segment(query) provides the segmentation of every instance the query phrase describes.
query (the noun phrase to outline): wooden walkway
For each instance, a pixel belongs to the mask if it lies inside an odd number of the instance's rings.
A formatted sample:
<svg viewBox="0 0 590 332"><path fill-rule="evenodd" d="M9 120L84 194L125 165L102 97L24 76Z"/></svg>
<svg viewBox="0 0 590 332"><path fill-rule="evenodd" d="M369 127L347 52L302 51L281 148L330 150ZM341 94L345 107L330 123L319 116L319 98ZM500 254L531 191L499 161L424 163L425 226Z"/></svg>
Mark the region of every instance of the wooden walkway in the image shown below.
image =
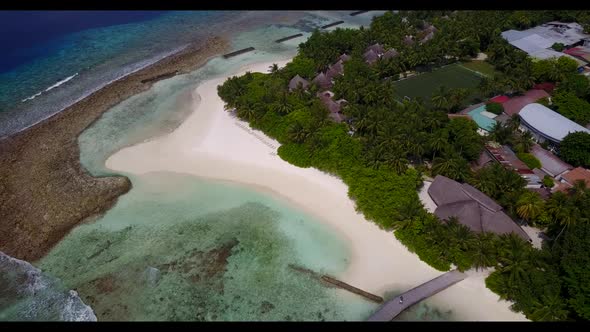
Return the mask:
<svg viewBox="0 0 590 332"><path fill-rule="evenodd" d="M457 270L453 270L431 280L404 293L388 301L371 316L367 321L390 321L406 309L411 306L439 292L464 279L468 276L467 275ZM403 302L400 304L400 298L403 297Z"/></svg>

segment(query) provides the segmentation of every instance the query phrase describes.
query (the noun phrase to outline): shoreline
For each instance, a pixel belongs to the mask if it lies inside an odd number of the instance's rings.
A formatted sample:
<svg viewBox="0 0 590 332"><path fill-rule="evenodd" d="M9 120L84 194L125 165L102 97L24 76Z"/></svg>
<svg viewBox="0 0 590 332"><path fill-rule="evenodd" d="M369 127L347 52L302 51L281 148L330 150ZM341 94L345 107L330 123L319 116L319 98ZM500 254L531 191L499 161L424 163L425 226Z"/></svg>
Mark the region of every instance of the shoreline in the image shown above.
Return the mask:
<svg viewBox="0 0 590 332"><path fill-rule="evenodd" d="M237 183L251 187L255 190L268 192L296 206L328 226L349 243L351 251L350 266L338 278L357 287L378 295L392 289L410 289L443 273L425 264L397 240L393 233L382 230L375 224L366 220L363 215L356 211L354 202L348 197L348 188L341 179L312 168L300 168L287 163L278 156L272 146L280 144L257 130L245 131L240 125L249 125L225 111L223 102L217 94L217 85L223 83L228 76L241 75L247 71L256 72L267 72L269 65L276 63L282 66L291 60L282 60L262 63L255 63L204 82L197 87L194 94L200 97L193 105L195 111L177 128L171 133L146 142L121 149L106 160L106 167L112 170L142 175L152 172L166 171L194 175L198 177ZM428 302L444 309L453 309L460 313L458 319L473 320L526 320L523 315L508 310L509 302L499 300L498 296L486 288L481 275L477 274L430 298ZM472 298L481 299L477 307L466 301Z"/></svg>
<svg viewBox="0 0 590 332"><path fill-rule="evenodd" d="M131 182L125 176L94 177L86 171L80 163L80 154L77 137L105 112L125 99L147 90L159 80L169 78L163 75L176 70L176 75L190 72L205 64L208 60L221 54L229 49L229 40L221 37L211 37L192 44L162 59L113 81L59 112L23 130L0 139L0 226L0 238L4 239L0 245L0 250L15 258L31 262L38 260L74 227L89 217L100 215L113 206L119 197L130 190Z"/></svg>

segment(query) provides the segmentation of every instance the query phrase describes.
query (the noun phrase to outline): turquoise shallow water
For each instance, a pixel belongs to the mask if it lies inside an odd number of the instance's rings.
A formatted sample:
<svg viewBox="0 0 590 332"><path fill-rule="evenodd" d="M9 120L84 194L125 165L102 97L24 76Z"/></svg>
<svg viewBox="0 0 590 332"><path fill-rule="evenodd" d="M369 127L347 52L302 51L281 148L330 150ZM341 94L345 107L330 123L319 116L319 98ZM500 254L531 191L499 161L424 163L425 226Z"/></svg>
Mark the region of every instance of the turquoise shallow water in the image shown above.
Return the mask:
<svg viewBox="0 0 590 332"><path fill-rule="evenodd" d="M333 275L341 274L348 265L349 250L346 244L322 224L269 196L232 184L204 181L190 176L170 173L153 173L131 178L135 188L120 199L118 204L98 221L79 226L38 264L42 270L63 280L66 286L79 292L83 300L93 308L99 320L125 319L138 320L361 320L375 309L375 305L360 298L346 297L347 301L340 301L341 291L324 287L315 279L288 266L294 265Z"/></svg>
<svg viewBox="0 0 590 332"><path fill-rule="evenodd" d="M338 289L327 288L311 275L294 270L293 265L338 277L347 269L350 257L348 244L322 223L285 202L268 194L235 184L205 180L186 175L161 172L139 176L126 174L134 184L132 190L120 198L115 207L96 220L90 220L71 231L45 258L35 264L48 275L59 279L66 288L76 290L84 302L92 307L99 320L364 320L378 305ZM277 44L272 40L301 31L308 36L311 27L335 20L311 15L292 26L278 25L262 26L235 34L232 43L234 48L254 44L257 51L227 60L216 57L200 70L156 83L153 88L121 103L105 114L79 137L81 164L94 175L113 174L103 166L106 158L119 149L172 131L191 113L191 91L201 82L234 70L254 61L272 61L294 55L299 41ZM450 319L449 314L424 305L420 305L401 316L401 320L431 320ZM348 24L368 23L369 18L357 18ZM400 290L391 290L390 294L397 294Z"/></svg>

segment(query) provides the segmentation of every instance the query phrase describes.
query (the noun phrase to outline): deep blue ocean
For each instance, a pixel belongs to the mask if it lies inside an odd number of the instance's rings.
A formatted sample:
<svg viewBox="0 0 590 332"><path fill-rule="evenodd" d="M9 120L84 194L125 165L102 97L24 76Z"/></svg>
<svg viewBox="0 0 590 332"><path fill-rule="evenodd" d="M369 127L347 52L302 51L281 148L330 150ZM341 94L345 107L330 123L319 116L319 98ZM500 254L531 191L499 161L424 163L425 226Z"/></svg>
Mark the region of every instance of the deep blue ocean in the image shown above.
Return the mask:
<svg viewBox="0 0 590 332"><path fill-rule="evenodd" d="M36 58L46 56L59 49L62 45L63 37L69 34L89 29L105 27L136 22L153 19L165 13L161 11L5 11L0 13L0 44L3 50L0 56L0 73L5 73Z"/></svg>
<svg viewBox="0 0 590 332"><path fill-rule="evenodd" d="M213 35L227 34L227 29L248 24L247 16L234 11L26 11L0 11L0 44L2 48L0 55L0 137L7 136L42 120L122 76L156 61L188 44Z"/></svg>

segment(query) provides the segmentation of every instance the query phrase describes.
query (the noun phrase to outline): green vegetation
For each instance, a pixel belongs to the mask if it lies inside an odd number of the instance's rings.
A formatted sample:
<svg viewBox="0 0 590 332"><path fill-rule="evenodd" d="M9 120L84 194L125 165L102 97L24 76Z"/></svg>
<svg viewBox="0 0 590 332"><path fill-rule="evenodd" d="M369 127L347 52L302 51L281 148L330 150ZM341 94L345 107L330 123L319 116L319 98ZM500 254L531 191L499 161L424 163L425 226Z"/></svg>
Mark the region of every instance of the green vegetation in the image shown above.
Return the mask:
<svg viewBox="0 0 590 332"><path fill-rule="evenodd" d="M575 132L567 135L560 144L559 153L560 157L565 161L575 166L590 167L590 134L583 132Z"/></svg>
<svg viewBox="0 0 590 332"><path fill-rule="evenodd" d="M558 58L551 58L537 61L533 63L532 69L532 73L536 80L543 82L545 81L556 82L560 82L570 75L576 74L578 66L577 62L575 60L568 57L563 56Z"/></svg>
<svg viewBox="0 0 590 332"><path fill-rule="evenodd" d="M394 88L396 96L401 99L407 96L412 99L421 98L425 101L430 101L431 96L442 86L448 89L453 89L464 88L473 90L465 97L469 100L479 97L475 89L480 81L480 77L458 64L454 64L442 68L400 81L394 83Z"/></svg>
<svg viewBox="0 0 590 332"><path fill-rule="evenodd" d="M590 104L589 102L579 98L572 92L564 92L560 90L555 93L552 99L552 103L555 110L562 115L583 126L585 126L590 123Z"/></svg>
<svg viewBox="0 0 590 332"><path fill-rule="evenodd" d="M472 60L467 62L463 62L461 65L466 68L471 70L476 71L486 76L492 77L499 73L494 69L494 66L489 63L485 61L477 60Z"/></svg>
<svg viewBox="0 0 590 332"><path fill-rule="evenodd" d="M373 20L370 28L357 30L337 29L331 32L314 32L310 39L300 45L300 52L293 64L269 74L249 74L231 78L218 88L219 94L229 107L236 108L238 117L280 141L279 155L290 163L304 167L314 167L340 177L349 186L349 194L365 217L385 229L393 229L396 237L423 260L439 270L448 270L453 263L460 269L491 267L496 269L486 281L487 286L503 298L514 302L513 308L534 320L588 319L590 295L588 280L590 258L588 220L590 216L590 191L579 184L568 194L557 193L544 202L538 194L525 190L526 181L516 173L495 163L473 173L468 164L478 158L484 146L474 122L464 118L447 119L447 113L457 110L468 96L474 93L475 75L458 65L448 66L414 78L394 83L394 79L407 70L436 68L483 51L490 55L489 61L499 73L479 83L478 90L482 95L525 91L541 79L533 74L533 64L527 56L501 38L498 32L513 28L525 28L547 21L565 19L578 12L518 11L454 12L442 11L400 11L399 15L389 12ZM416 190L422 184L421 171L443 175L471 184L494 199L513 217L543 228L552 240L541 250L535 249L516 235L475 234L452 218L444 223L423 209ZM342 98L348 101L343 110L349 122L337 124L328 119L328 111L315 95L319 88L313 86L307 91L287 92L288 81L296 74L308 78L337 59L344 51L353 57L344 64L345 75L337 77L333 89L335 100ZM506 125L498 124L491 130L489 138L503 144L507 144L521 154L529 151L533 143L530 134L518 132L518 117L513 117ZM370 67L361 59L366 46L376 42L395 48L401 55L389 60L381 60ZM449 75L442 75L440 82L432 79L446 70L456 73L468 72L473 81L463 88L449 85ZM421 39L425 21L434 24L438 30L433 39L425 43L404 44L404 37L409 34ZM400 102L398 98L406 95L414 97ZM555 66L569 67L558 61Z"/></svg>
<svg viewBox="0 0 590 332"><path fill-rule="evenodd" d="M552 188L554 185L554 179L547 175L545 175L542 181L542 183L545 187L550 188Z"/></svg>
<svg viewBox="0 0 590 332"><path fill-rule="evenodd" d="M554 50L558 52L562 52L565 48L565 45L561 43L555 43L550 47Z"/></svg>
<svg viewBox="0 0 590 332"><path fill-rule="evenodd" d="M539 160L534 156L530 153L520 152L521 153L517 153L517 157L522 161L531 169L537 168L541 168L541 164Z"/></svg>
<svg viewBox="0 0 590 332"><path fill-rule="evenodd" d="M491 102L486 104L486 111L499 115L504 111L503 105L499 103Z"/></svg>

